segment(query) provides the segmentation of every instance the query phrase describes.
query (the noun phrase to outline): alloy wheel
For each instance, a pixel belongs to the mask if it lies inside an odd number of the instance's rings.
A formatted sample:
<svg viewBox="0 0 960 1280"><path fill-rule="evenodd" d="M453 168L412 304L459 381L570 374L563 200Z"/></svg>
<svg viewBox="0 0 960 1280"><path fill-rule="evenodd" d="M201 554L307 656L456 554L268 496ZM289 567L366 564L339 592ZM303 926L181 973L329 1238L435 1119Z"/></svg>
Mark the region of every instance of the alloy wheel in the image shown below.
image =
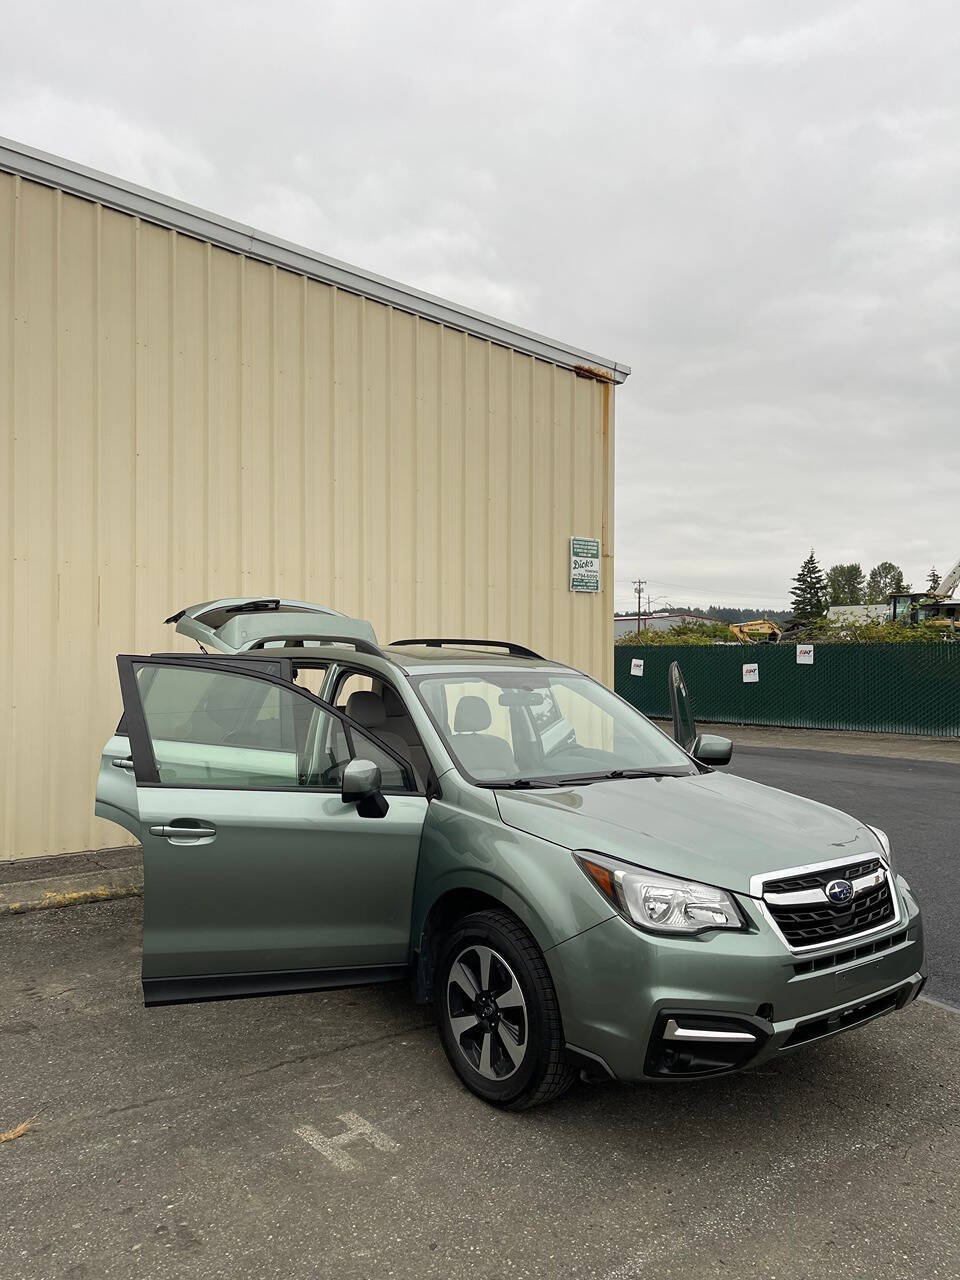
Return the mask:
<svg viewBox="0 0 960 1280"><path fill-rule="evenodd" d="M501 1082L518 1072L526 1056L528 1040L528 1017L526 1001L512 968L500 954L487 945L473 944L463 949L452 963L447 980L446 1010L455 1043L470 1066L486 1079Z"/></svg>

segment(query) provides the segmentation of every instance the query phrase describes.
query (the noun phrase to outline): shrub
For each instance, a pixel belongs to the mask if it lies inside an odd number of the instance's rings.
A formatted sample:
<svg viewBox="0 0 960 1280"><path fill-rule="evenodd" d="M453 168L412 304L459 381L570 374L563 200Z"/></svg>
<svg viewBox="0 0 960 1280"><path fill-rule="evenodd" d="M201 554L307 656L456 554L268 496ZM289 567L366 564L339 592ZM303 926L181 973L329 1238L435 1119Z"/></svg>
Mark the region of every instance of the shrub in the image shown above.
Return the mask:
<svg viewBox="0 0 960 1280"><path fill-rule="evenodd" d="M705 621L701 623L683 623L667 631L645 630L641 633L633 632L618 638L615 643L619 645L642 646L683 644L688 645L707 645L734 641L734 637L727 623Z"/></svg>
<svg viewBox="0 0 960 1280"><path fill-rule="evenodd" d="M928 622L914 625L882 620L851 621L822 617L791 632L778 643L883 644L895 643L926 644L960 640L960 627L950 628ZM686 623L668 631L654 631L634 632L620 637L615 641L616 645L636 646L729 644L738 642L726 623L708 622L694 624ZM759 648L758 644L746 644L749 649Z"/></svg>

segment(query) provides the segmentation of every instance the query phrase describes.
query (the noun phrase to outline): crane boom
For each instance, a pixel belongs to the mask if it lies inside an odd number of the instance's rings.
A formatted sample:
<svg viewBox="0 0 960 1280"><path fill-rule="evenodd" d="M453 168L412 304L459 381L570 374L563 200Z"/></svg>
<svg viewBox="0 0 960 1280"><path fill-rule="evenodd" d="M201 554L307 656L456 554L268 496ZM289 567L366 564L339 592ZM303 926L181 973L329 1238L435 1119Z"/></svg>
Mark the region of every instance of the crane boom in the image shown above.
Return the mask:
<svg viewBox="0 0 960 1280"><path fill-rule="evenodd" d="M952 598L954 592L960 582L960 559L959 558L951 570L947 573L935 591L929 594L941 599L947 599Z"/></svg>

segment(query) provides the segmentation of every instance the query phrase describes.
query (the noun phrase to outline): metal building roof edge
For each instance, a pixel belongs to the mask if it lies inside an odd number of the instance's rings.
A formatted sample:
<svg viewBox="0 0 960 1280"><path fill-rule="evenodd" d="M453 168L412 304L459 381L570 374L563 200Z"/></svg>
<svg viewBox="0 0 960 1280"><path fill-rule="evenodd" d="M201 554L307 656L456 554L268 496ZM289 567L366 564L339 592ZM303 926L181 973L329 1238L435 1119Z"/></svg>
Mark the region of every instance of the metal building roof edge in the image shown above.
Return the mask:
<svg viewBox="0 0 960 1280"><path fill-rule="evenodd" d="M126 181L0 136L0 169L242 254L309 277L529 355L584 373L594 373L620 384L632 372L629 366L573 347L342 262Z"/></svg>

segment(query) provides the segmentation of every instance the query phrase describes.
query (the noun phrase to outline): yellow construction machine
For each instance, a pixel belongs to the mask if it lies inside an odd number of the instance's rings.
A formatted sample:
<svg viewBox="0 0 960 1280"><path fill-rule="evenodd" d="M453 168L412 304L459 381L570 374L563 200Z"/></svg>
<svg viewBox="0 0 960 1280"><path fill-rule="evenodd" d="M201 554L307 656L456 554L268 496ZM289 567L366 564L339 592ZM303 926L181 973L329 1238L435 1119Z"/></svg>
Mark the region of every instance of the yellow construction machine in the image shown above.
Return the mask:
<svg viewBox="0 0 960 1280"><path fill-rule="evenodd" d="M730 624L730 631L740 643L776 643L781 637L781 628L775 623L765 618L761 618L737 623Z"/></svg>

